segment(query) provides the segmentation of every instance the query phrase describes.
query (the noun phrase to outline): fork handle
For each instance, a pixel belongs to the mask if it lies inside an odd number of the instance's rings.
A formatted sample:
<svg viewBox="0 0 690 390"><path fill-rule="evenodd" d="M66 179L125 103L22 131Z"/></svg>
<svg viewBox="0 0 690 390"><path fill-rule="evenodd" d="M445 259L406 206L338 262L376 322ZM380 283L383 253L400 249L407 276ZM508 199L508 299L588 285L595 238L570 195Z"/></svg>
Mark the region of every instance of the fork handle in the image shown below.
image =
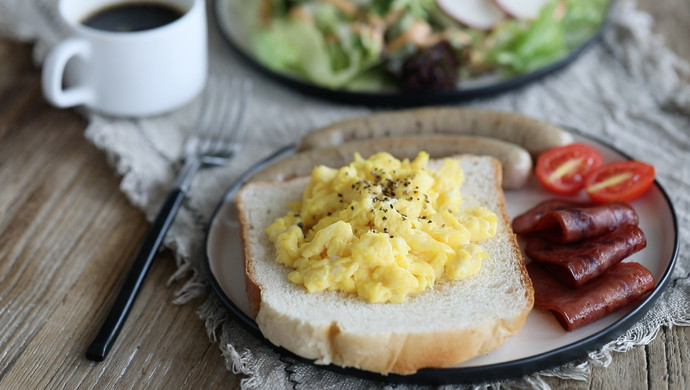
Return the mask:
<svg viewBox="0 0 690 390"><path fill-rule="evenodd" d="M185 191L177 186L168 195L149 231L115 300L112 307L99 332L86 352L86 357L91 360L98 361L103 361L108 353L119 333L128 315L136 297L141 288L146 275L164 238L172 223L185 195Z"/></svg>

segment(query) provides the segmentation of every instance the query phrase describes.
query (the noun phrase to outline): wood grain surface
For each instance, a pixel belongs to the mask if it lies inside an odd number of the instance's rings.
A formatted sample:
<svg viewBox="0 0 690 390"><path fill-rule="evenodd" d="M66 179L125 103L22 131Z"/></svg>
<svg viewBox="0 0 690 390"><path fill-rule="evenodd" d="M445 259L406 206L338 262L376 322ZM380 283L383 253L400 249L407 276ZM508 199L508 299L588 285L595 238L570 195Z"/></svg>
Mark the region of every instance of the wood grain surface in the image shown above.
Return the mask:
<svg viewBox="0 0 690 390"><path fill-rule="evenodd" d="M31 45L0 40L0 389L153 388L184 388L205 389L238 387L240 380L227 369L217 345L209 342L204 325L195 312L201 301L181 306L171 304L176 285L167 286L167 281L176 268L173 256L165 252L158 256L123 331L106 361L95 363L84 359L84 352L100 326L148 227L142 213L130 204L118 188L119 182L102 153L84 139L85 120L70 110L62 110L49 106L41 96L40 71L31 63ZM551 378L546 381L554 388L587 389L690 389L690 326L662 330L650 345L616 355L608 368L593 367L590 382L567 381ZM690 6L687 0L640 0L639 4L656 18L656 29L666 37L668 45L690 61Z"/></svg>

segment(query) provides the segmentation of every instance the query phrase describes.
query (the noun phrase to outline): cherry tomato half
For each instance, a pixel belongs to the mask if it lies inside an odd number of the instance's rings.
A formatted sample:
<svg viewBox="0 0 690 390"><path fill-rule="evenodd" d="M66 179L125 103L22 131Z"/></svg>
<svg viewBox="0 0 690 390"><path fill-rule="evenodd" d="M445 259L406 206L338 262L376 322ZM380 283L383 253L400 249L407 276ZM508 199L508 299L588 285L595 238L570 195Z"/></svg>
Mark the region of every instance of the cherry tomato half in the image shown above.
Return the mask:
<svg viewBox="0 0 690 390"><path fill-rule="evenodd" d="M638 198L646 192L653 184L655 175L655 169L653 166L643 162L631 160L610 163L600 167L592 172L586 177L585 184L586 190L591 199L596 202L624 201L628 202Z"/></svg>
<svg viewBox="0 0 690 390"><path fill-rule="evenodd" d="M584 187L584 182L586 175L603 164L603 158L599 151L593 147L584 143L573 143L567 145L556 147L548 150L540 154L537 160L535 171L538 179L545 188L553 192L566 195L576 193Z"/></svg>

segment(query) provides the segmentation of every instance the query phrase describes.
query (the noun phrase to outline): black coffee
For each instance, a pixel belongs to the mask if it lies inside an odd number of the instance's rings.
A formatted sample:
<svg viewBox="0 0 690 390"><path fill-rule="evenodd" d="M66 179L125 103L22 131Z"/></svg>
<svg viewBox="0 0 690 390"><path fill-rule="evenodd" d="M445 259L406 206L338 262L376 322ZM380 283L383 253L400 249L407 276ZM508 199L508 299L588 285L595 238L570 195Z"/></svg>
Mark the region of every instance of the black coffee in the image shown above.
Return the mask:
<svg viewBox="0 0 690 390"><path fill-rule="evenodd" d="M82 22L82 24L100 30L115 32L132 32L148 30L162 26L172 22L176 20L182 16L182 12L179 10L167 5L152 2L150 3L128 3L118 4L102 9L87 17Z"/></svg>

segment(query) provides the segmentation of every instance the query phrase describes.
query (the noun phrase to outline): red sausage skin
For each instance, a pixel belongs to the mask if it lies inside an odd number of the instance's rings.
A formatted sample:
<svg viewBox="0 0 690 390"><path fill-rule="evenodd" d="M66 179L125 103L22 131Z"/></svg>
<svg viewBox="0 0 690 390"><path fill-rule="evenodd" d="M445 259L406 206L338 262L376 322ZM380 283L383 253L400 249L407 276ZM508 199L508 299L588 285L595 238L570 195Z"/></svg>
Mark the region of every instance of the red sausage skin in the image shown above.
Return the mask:
<svg viewBox="0 0 690 390"><path fill-rule="evenodd" d="M536 234L553 242L562 243L568 243L586 239L606 234L625 224L637 225L639 221L638 216L633 208L626 203L618 202L603 204L578 203L559 200L549 200L540 203L524 213L514 218L512 226L514 232L521 235L530 234Z"/></svg>
<svg viewBox="0 0 690 390"><path fill-rule="evenodd" d="M535 289L535 307L552 311L557 320L565 330L571 331L601 318L617 309L639 300L653 290L655 283L650 271L638 263L630 262L622 262L615 265L598 278L594 279L577 289L566 286L553 277L543 266L535 262L531 262L527 267Z"/></svg>
<svg viewBox="0 0 690 390"><path fill-rule="evenodd" d="M563 282L572 287L578 287L604 273L607 269L646 247L646 237L640 228L635 225L624 225L618 229L605 235L582 241L568 244L556 244L535 236L528 238L525 248L525 254L532 259L544 264L551 272Z"/></svg>

